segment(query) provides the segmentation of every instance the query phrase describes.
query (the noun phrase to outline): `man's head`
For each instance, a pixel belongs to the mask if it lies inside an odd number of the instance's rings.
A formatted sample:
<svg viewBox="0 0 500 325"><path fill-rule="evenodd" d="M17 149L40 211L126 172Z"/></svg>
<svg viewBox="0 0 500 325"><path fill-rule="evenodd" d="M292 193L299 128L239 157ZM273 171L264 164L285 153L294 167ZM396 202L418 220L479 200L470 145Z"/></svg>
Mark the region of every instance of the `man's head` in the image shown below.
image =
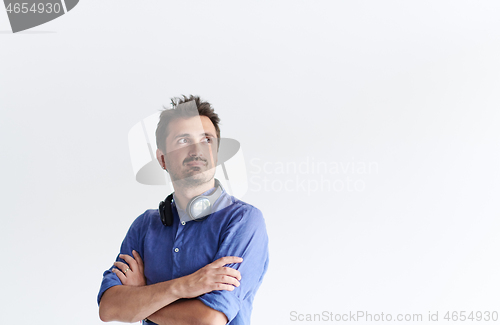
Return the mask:
<svg viewBox="0 0 500 325"><path fill-rule="evenodd" d="M196 186L210 181L214 177L220 136L220 130L218 124L220 120L209 103L203 101L197 96L192 96L172 99L173 108L164 110L161 114L156 132L157 152L157 158L161 166L169 172L172 181L179 181L188 186Z"/></svg>

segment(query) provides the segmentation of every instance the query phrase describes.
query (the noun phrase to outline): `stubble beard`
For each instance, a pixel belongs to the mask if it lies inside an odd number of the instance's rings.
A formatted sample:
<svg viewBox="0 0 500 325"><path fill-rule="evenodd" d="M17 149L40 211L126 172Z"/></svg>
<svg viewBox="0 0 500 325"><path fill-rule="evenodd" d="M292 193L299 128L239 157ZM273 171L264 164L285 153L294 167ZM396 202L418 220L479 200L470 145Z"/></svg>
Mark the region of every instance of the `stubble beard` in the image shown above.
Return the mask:
<svg viewBox="0 0 500 325"><path fill-rule="evenodd" d="M214 178L215 172L215 168L211 168L204 171L196 171L189 176L183 177L177 181L178 184L185 188L192 188L197 187L209 182Z"/></svg>
<svg viewBox="0 0 500 325"><path fill-rule="evenodd" d="M175 171L169 168L168 170L170 175L171 181L184 188L190 188L197 187L211 181L214 178L216 169L208 165L201 167L192 167L187 170L183 170L180 172Z"/></svg>

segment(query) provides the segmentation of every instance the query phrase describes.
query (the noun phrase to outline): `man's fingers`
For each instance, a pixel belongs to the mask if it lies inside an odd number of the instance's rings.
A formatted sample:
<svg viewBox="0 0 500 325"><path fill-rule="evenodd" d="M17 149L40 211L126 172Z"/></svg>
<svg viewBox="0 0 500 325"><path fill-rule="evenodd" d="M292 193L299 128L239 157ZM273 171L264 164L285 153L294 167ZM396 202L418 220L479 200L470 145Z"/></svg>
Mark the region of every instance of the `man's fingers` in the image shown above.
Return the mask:
<svg viewBox="0 0 500 325"><path fill-rule="evenodd" d="M115 268L114 269L113 267L112 272L116 274L122 283L123 284L126 280L126 278L124 274L119 270Z"/></svg>
<svg viewBox="0 0 500 325"><path fill-rule="evenodd" d="M230 267L221 267L219 270L218 274L227 275L232 277L238 280L239 282L241 279L241 273L237 270Z"/></svg>
<svg viewBox="0 0 500 325"><path fill-rule="evenodd" d="M135 271L136 270L135 265L136 267L137 263L134 258L126 254L120 254L119 257L126 261L126 262L132 270L133 271Z"/></svg>
<svg viewBox="0 0 500 325"><path fill-rule="evenodd" d="M116 266L120 271L121 269L121 272L126 273L125 271L130 267L126 264L118 261L113 263L115 267Z"/></svg>
<svg viewBox="0 0 500 325"><path fill-rule="evenodd" d="M137 251L133 250L132 253L136 261L141 269L143 269L144 265L144 264L142 259Z"/></svg>
<svg viewBox="0 0 500 325"><path fill-rule="evenodd" d="M240 263L244 260L240 257L234 256L226 256L221 258L211 263L212 266L217 267L221 267L227 264L238 263Z"/></svg>
<svg viewBox="0 0 500 325"><path fill-rule="evenodd" d="M234 286L237 287L241 284L240 283L236 278L229 276L225 275L221 275L216 283L229 284Z"/></svg>
<svg viewBox="0 0 500 325"><path fill-rule="evenodd" d="M232 285L220 283L216 283L213 290L221 290L232 291L236 288Z"/></svg>

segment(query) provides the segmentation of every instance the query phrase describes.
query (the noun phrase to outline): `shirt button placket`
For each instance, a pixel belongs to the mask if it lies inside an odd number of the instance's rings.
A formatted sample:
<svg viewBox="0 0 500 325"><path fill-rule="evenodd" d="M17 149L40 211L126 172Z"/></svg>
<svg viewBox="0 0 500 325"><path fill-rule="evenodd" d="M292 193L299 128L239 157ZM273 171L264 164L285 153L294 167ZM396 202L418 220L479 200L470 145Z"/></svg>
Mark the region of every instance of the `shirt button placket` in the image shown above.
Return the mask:
<svg viewBox="0 0 500 325"><path fill-rule="evenodd" d="M176 237L174 245L178 245L182 245L183 231L184 227L178 227L176 234ZM179 252L179 248L178 246L176 247L174 246L174 252L177 253ZM185 222L183 221L181 221L181 225L185 226Z"/></svg>

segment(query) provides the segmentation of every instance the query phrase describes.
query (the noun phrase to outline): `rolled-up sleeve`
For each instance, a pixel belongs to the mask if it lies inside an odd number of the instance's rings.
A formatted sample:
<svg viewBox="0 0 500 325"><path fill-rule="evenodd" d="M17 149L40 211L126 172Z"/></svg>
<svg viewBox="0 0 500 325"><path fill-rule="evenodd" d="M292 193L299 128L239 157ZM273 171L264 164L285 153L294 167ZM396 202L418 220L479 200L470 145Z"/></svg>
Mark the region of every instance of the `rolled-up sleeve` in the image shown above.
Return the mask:
<svg viewBox="0 0 500 325"><path fill-rule="evenodd" d="M119 254L126 254L132 256L132 249L136 250L143 257L143 247L141 237L143 237L144 232L143 228L146 226L145 219L146 212L136 218L136 219L130 227L122 243L121 247L120 252L117 256L116 260L127 264L123 259L119 258ZM106 290L114 286L118 285L122 285L121 281L116 274L114 274L111 270L116 267L112 266L107 270L103 273L103 277L100 288L97 298L98 305L99 305L103 294Z"/></svg>
<svg viewBox="0 0 500 325"><path fill-rule="evenodd" d="M254 295L262 282L263 277L267 270L269 258L268 247L268 238L264 219L260 210L250 205L245 204L236 210L234 215L221 237L218 251L214 259L215 260L225 256L238 256L244 258L242 263L229 264L229 266L240 271L241 275L240 286L231 291L222 290L214 291L201 295L198 299L208 306L225 314L229 322L233 320L240 310L245 299L253 300Z"/></svg>

